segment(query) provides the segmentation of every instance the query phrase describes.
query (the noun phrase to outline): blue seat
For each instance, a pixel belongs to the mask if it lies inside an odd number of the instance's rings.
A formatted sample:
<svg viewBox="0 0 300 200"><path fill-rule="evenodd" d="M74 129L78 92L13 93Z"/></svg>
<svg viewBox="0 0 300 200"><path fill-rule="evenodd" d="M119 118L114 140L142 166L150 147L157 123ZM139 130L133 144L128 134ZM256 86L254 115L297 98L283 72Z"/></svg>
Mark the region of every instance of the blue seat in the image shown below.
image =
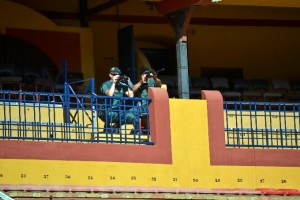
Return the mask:
<svg viewBox="0 0 300 200"><path fill-rule="evenodd" d="M196 89L196 88L201 90L206 89L204 90L211 89L211 84L209 78L205 77L192 77L191 80L191 84L192 88Z"/></svg>
<svg viewBox="0 0 300 200"><path fill-rule="evenodd" d="M233 89L238 91L241 92L246 92L250 90L251 88L251 86L249 80L243 79L233 79L232 81Z"/></svg>
<svg viewBox="0 0 300 200"><path fill-rule="evenodd" d="M229 82L228 78L218 77L214 77L210 79L211 81L212 89L222 91L228 90L229 88Z"/></svg>
<svg viewBox="0 0 300 200"><path fill-rule="evenodd" d="M201 90L207 90L211 89L211 86L210 79L206 77L192 77L190 86L191 86L190 92L191 98L200 98L201 92Z"/></svg>
<svg viewBox="0 0 300 200"><path fill-rule="evenodd" d="M291 93L289 93L285 95L288 100L290 101L299 102L300 100L300 80L291 80L290 83L291 89Z"/></svg>
<svg viewBox="0 0 300 200"><path fill-rule="evenodd" d="M212 86L213 89L218 90L220 91L225 101L226 100L241 100L241 92L237 91L238 90L233 90L230 86L228 78L221 77L217 77L215 78L211 78L211 82Z"/></svg>

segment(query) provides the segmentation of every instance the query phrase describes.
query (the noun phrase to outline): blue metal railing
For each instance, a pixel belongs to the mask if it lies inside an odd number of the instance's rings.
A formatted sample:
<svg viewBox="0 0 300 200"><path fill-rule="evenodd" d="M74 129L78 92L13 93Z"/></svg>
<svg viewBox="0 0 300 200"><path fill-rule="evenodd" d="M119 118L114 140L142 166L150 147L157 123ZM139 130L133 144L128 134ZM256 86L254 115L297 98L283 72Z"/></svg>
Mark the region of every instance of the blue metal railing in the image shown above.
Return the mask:
<svg viewBox="0 0 300 200"><path fill-rule="evenodd" d="M12 198L0 191L0 198L4 200L14 200Z"/></svg>
<svg viewBox="0 0 300 200"><path fill-rule="evenodd" d="M228 101L224 103L225 129L225 138L227 147L242 148L264 148L287 149L300 149L300 103L272 102L250 102Z"/></svg>
<svg viewBox="0 0 300 200"><path fill-rule="evenodd" d="M150 136L148 106L141 106L140 101L152 101L148 98L135 98L99 96L93 93L87 94L76 94L68 91L65 94L59 93L27 92L2 90L0 93L0 139L9 140L51 141L74 142L118 143L147 144L153 144ZM117 108L113 108L117 115L117 120L110 118L107 113L112 109L112 102L117 99L120 103ZM134 119L133 123L129 121L125 117L130 112ZM141 127L140 119L146 120L146 126ZM102 120L99 115L100 112L104 113Z"/></svg>

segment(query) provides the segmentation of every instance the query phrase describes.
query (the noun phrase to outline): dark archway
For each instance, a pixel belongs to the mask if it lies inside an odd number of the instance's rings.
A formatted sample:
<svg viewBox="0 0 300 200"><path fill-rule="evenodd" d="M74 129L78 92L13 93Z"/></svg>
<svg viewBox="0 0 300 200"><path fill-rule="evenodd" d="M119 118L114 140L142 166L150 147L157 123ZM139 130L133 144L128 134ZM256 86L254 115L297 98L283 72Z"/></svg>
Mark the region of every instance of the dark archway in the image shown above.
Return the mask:
<svg viewBox="0 0 300 200"><path fill-rule="evenodd" d="M0 34L0 68L10 68L13 70L13 74L3 74L0 76L10 75L19 76L24 78L25 73L34 73L38 75L43 79L47 79L53 82L59 71L54 63L45 53L35 46L26 41L20 39L16 37L8 35Z"/></svg>

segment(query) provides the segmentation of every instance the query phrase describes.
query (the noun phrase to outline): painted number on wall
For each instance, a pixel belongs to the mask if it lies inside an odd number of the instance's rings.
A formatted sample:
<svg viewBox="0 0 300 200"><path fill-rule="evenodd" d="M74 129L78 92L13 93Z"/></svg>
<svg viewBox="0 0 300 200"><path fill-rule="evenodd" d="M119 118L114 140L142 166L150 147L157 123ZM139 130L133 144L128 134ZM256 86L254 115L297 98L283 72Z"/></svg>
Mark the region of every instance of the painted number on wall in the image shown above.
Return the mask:
<svg viewBox="0 0 300 200"><path fill-rule="evenodd" d="M65 175L65 179L71 179L71 175Z"/></svg>
<svg viewBox="0 0 300 200"><path fill-rule="evenodd" d="M265 179L260 179L260 183L265 183Z"/></svg>

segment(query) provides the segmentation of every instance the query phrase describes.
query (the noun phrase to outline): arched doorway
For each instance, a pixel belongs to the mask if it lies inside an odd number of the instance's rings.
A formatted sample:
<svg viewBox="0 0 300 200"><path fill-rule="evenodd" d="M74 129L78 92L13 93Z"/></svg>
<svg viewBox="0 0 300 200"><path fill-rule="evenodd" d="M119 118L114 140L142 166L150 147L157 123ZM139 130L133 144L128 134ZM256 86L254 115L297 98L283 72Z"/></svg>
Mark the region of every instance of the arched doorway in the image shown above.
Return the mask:
<svg viewBox="0 0 300 200"><path fill-rule="evenodd" d="M53 82L59 71L56 66L54 62L42 51L38 48L26 41L20 39L16 37L8 35L0 34L0 76L10 76L21 77L23 82L30 81L28 82L34 81L31 79L35 78L46 79Z"/></svg>

